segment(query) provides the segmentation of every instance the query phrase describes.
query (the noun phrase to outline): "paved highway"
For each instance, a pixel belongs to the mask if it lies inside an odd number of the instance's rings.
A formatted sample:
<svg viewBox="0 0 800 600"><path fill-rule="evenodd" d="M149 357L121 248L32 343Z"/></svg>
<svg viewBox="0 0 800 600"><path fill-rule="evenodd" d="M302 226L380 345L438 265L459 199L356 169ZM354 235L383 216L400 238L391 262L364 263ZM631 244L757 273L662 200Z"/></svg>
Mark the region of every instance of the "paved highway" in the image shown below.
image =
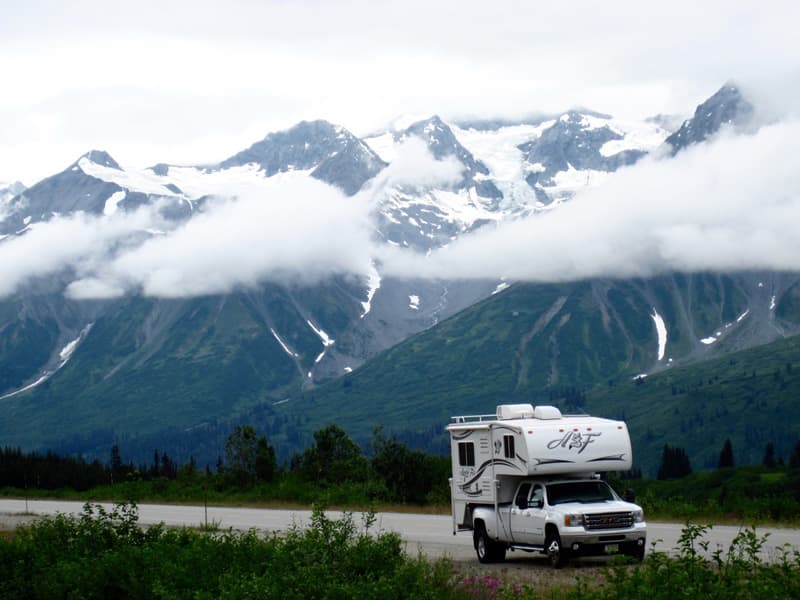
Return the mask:
<svg viewBox="0 0 800 600"><path fill-rule="evenodd" d="M209 506L206 513L203 506L141 504L139 508L139 522L145 525L163 523L169 526L199 527L207 520L222 529L232 528L239 530L255 529L265 532L283 532L295 525L301 527L309 525L311 514L310 510L283 510ZM449 556L458 561L475 560L471 537L468 533L452 534L452 522L450 516L396 513L376 514L375 530L398 532L406 543L407 550L414 555L418 549L430 556ZM73 501L0 499L0 525L9 526L24 520L23 513L27 512L35 515L74 514L81 512L84 503ZM675 552L683 525L679 524L648 522L648 548L654 539L656 550ZM800 550L800 529L757 528L758 535L769 533L764 551L765 559L775 555L777 548L787 545L793 550ZM740 529L734 526L714 526L705 537L709 542L710 552L721 546L725 551ZM518 552L508 556L533 560L535 555ZM328 514L333 519L342 514L331 510ZM360 524L360 514L354 514L355 523ZM109 511L113 504L101 503Z"/></svg>

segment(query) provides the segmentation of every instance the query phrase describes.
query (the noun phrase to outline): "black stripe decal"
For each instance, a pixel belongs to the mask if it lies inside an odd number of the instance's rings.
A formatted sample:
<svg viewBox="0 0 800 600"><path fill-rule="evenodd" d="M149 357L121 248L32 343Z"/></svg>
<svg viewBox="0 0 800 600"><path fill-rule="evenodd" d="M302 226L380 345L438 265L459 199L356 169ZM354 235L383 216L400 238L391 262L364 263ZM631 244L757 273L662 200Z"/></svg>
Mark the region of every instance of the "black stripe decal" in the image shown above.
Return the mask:
<svg viewBox="0 0 800 600"><path fill-rule="evenodd" d="M625 453L617 455L612 455L604 457L597 458L586 461L587 462L613 461L624 461Z"/></svg>
<svg viewBox="0 0 800 600"><path fill-rule="evenodd" d="M572 461L563 459L550 459L534 458L538 465L557 464L574 464L576 461Z"/></svg>

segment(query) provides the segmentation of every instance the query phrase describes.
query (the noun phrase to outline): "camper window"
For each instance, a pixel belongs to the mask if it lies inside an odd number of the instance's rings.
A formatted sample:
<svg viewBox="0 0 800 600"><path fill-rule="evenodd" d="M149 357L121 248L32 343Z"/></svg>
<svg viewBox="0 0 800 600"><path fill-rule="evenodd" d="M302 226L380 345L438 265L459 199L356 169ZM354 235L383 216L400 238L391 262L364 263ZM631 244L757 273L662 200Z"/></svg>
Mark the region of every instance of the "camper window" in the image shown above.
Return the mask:
<svg viewBox="0 0 800 600"><path fill-rule="evenodd" d="M475 466L475 461L474 444L471 442L461 442L458 444L459 448L459 466Z"/></svg>
<svg viewBox="0 0 800 600"><path fill-rule="evenodd" d="M514 435L504 435L504 453L505 457L513 459L515 456L515 452Z"/></svg>

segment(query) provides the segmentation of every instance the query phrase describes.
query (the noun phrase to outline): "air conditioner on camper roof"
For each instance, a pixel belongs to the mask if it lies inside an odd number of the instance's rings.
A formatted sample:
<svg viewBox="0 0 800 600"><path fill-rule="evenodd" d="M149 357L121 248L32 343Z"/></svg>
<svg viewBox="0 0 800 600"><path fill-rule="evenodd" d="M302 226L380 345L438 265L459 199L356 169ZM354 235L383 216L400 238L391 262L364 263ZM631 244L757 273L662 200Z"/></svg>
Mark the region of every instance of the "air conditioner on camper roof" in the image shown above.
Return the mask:
<svg viewBox="0 0 800 600"><path fill-rule="evenodd" d="M530 418L534 417L534 407L530 404L510 404L508 405L498 405L496 411L497 419L500 420Z"/></svg>
<svg viewBox="0 0 800 600"><path fill-rule="evenodd" d="M498 420L504 420L533 418L543 420L550 420L559 419L563 416L557 407L547 405L534 407L530 404L515 404L511 405L497 405L496 415Z"/></svg>

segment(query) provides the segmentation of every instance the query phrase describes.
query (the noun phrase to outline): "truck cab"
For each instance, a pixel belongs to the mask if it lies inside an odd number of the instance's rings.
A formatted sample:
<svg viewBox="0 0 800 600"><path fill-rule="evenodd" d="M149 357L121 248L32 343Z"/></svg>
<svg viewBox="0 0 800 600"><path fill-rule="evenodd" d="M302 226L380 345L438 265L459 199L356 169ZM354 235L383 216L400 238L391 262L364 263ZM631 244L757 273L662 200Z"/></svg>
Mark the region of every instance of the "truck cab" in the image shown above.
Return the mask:
<svg viewBox="0 0 800 600"><path fill-rule="evenodd" d="M473 512L476 551L482 534L487 537L482 543L484 549L490 545L494 552L478 552L478 558L483 562L501 559L502 547L544 553L555 567L562 566L570 557L617 554L624 554L640 560L645 554L646 528L641 507L620 498L608 484L598 478L554 478L525 480L519 484L513 503L498 507L502 522L507 524L507 530L498 532L492 531L493 509L476 508ZM490 532L496 534L492 540Z"/></svg>

